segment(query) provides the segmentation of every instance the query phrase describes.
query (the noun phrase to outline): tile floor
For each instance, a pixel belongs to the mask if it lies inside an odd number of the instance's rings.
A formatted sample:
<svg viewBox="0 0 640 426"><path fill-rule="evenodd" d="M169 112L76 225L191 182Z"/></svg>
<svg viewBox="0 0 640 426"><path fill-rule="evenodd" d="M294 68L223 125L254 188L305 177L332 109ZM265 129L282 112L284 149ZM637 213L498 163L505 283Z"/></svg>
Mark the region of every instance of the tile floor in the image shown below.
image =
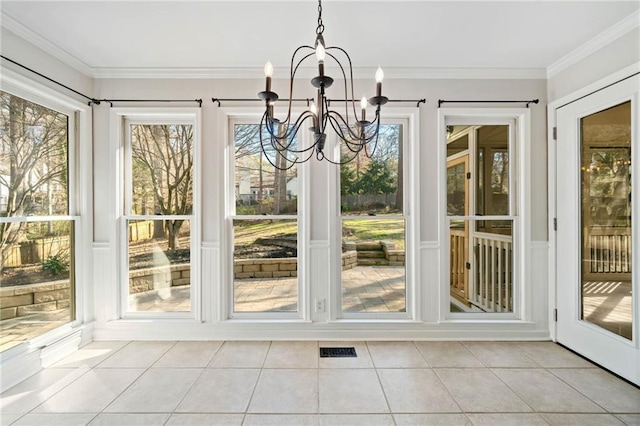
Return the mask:
<svg viewBox="0 0 640 426"><path fill-rule="evenodd" d="M640 390L593 365L559 346L548 342L145 342L95 342L3 393L0 398L2 425L315 425L632 425L640 425ZM355 346L358 358L319 358L319 346Z"/></svg>

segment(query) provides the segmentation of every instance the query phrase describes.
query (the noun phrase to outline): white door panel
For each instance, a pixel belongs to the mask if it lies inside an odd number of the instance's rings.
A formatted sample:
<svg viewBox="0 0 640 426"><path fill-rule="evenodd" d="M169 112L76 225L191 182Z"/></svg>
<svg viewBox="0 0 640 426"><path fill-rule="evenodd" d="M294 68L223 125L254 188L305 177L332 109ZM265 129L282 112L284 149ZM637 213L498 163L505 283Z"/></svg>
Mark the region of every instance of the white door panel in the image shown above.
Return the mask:
<svg viewBox="0 0 640 426"><path fill-rule="evenodd" d="M557 175L557 213L556 280L558 304L557 341L636 384L640 384L640 356L638 324L638 274L632 270L632 265L639 265L638 205L640 182L638 170L638 97L640 77L635 76L557 109L557 141L556 145Z"/></svg>

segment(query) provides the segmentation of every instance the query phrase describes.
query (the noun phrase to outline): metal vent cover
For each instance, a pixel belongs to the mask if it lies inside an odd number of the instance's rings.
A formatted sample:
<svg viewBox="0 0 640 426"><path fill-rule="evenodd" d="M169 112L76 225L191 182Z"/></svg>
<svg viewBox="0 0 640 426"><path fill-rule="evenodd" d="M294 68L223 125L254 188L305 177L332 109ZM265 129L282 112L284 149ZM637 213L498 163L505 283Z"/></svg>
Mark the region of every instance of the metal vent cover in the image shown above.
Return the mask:
<svg viewBox="0 0 640 426"><path fill-rule="evenodd" d="M320 347L320 358L332 358L353 357L357 357L357 355L354 347Z"/></svg>

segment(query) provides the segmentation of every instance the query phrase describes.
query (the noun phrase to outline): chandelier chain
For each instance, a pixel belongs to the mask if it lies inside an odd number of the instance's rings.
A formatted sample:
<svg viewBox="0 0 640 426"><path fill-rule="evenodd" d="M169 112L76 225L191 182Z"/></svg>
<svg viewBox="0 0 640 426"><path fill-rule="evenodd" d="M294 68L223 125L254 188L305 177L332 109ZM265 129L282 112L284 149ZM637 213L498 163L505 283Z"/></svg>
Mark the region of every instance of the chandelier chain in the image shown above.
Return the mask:
<svg viewBox="0 0 640 426"><path fill-rule="evenodd" d="M322 19L322 9L321 0L319 0L318 3L318 25L316 29L316 34L319 35L323 34L324 28L323 22Z"/></svg>

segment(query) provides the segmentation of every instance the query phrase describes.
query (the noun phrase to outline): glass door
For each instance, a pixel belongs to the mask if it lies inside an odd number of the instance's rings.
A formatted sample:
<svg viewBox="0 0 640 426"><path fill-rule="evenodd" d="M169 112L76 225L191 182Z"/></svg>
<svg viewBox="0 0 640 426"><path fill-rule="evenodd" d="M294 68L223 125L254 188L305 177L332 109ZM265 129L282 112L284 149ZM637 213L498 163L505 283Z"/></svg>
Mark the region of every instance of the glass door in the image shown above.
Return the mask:
<svg viewBox="0 0 640 426"><path fill-rule="evenodd" d="M633 382L640 383L640 351L638 347L637 278L633 271L633 260L636 255L634 218L637 214L636 175L633 159L636 155L637 139L637 100L639 78L632 78L558 109L557 169L557 227L558 341Z"/></svg>

